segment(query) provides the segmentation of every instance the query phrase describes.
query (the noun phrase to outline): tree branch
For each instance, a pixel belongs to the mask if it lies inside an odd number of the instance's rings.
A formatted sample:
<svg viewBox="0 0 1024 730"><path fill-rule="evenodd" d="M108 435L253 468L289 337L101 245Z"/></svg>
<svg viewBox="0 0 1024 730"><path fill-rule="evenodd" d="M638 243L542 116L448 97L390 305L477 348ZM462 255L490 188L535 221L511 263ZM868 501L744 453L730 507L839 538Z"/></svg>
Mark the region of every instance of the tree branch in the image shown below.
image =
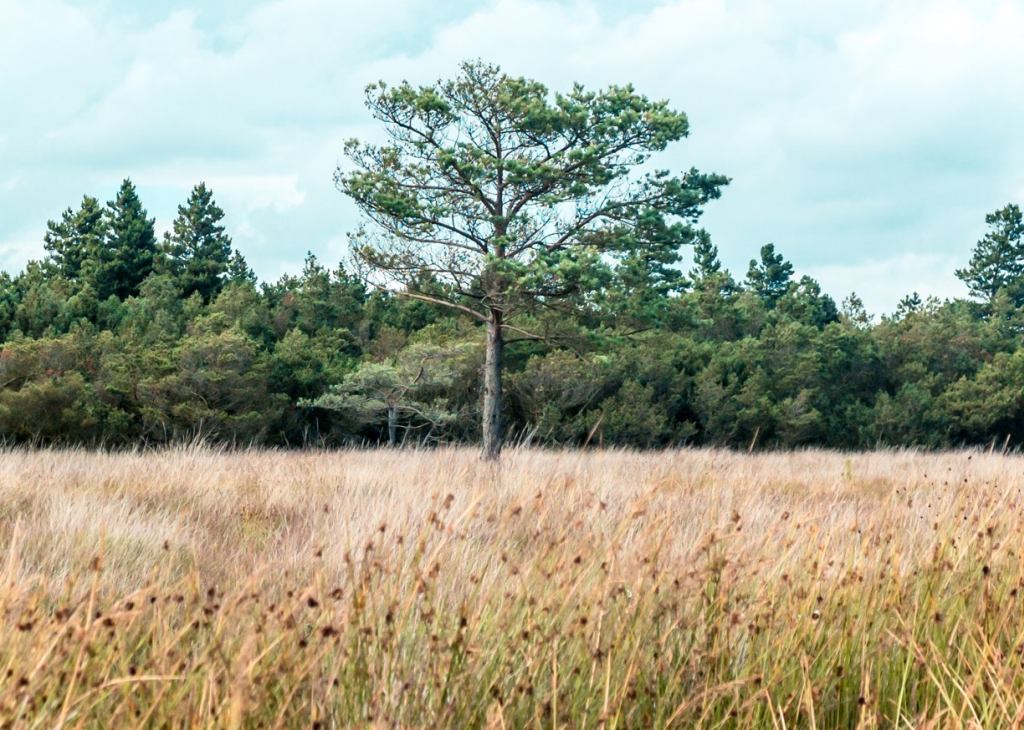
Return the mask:
<svg viewBox="0 0 1024 730"><path fill-rule="evenodd" d="M455 309L469 315L482 322L487 322L488 318L483 314L463 305L445 300L405 290L397 292L399 296L404 296L431 303Z"/></svg>

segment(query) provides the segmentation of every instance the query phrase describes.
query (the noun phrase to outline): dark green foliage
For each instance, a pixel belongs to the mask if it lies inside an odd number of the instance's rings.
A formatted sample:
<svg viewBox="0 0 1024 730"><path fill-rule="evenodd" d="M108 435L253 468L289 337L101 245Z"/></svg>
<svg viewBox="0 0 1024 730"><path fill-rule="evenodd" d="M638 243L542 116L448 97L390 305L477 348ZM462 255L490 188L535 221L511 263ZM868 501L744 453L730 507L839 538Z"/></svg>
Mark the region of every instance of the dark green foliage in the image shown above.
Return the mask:
<svg viewBox="0 0 1024 730"><path fill-rule="evenodd" d="M230 250L209 192L199 185L181 212L169 255L127 298L101 297L89 274L97 237L72 226L84 210L95 223L95 199L50 228L48 261L32 263L18 276L0 275L0 438L41 443L161 444L198 437L238 444L277 444L477 441L480 433L481 323L455 310L387 289L368 292L362 281L341 267L329 270L310 254L300 274L258 286L243 258ZM655 255L647 248L624 249L568 308L542 309L521 320L524 331L545 333L545 338L511 337L506 351L508 433L535 443L653 447L693 443L765 448L818 444L846 448L891 444L1015 443L1024 438L1024 400L1021 396L1024 314L1003 286L984 307L963 301L941 302L908 295L893 316L874 324L855 294L841 308L810 277L793 278L791 266L767 246L743 290L723 267L708 233L695 230L679 241L693 241L689 282L675 262L679 254ZM458 301L459 293L451 282L424 268L409 275L412 289L430 299ZM219 263L205 284L188 272L196 252L215 250ZM192 229L208 231L210 244L176 247ZM137 198L124 208L143 210Z"/></svg>
<svg viewBox="0 0 1024 730"><path fill-rule="evenodd" d="M1024 435L1024 349L1010 354L1003 352L997 353L991 362L984 364L973 378L963 377L957 381L944 392L940 405L948 415L948 420L958 437L970 442L982 442L989 438L999 439L1005 433L1005 438L1018 443Z"/></svg>
<svg viewBox="0 0 1024 730"><path fill-rule="evenodd" d="M49 260L60 275L69 280L95 276L101 250L104 246L107 228L104 212L96 198L85 195L78 211L69 208L64 211L59 222L48 221L46 234L44 236L44 247L49 255Z"/></svg>
<svg viewBox="0 0 1024 730"><path fill-rule="evenodd" d="M895 314L896 319L902 319L920 310L924 303L916 291L903 297L898 304Z"/></svg>
<svg viewBox="0 0 1024 730"><path fill-rule="evenodd" d="M0 341L6 338L13 325L14 316L20 300L20 294L15 282L7 272L3 270L0 274Z"/></svg>
<svg viewBox="0 0 1024 730"><path fill-rule="evenodd" d="M99 253L95 274L94 286L100 300L112 296L122 300L137 293L141 284L154 270L157 259L157 250L154 220L148 218L132 182L125 178L115 199L107 204L106 219L106 237Z"/></svg>
<svg viewBox="0 0 1024 730"><path fill-rule="evenodd" d="M792 264L784 259L781 254L776 254L774 244L768 243L760 248L760 259L751 259L746 281L748 287L756 294L770 307L789 289L793 272Z"/></svg>
<svg viewBox="0 0 1024 730"><path fill-rule="evenodd" d="M167 267L178 282L179 287L185 297L197 292L205 302L209 302L221 289L229 272L233 280L252 280L251 272L242 257L232 257L231 240L221 222L225 214L215 203L210 189L202 182L194 187L186 204L178 207L178 214L173 223L173 230L165 234L164 251L167 257Z"/></svg>
<svg viewBox="0 0 1024 730"><path fill-rule="evenodd" d="M839 320L839 312L833 299L822 291L818 282L807 276L802 276L798 282L791 284L787 289L775 302L777 313L798 321L813 325L820 328L826 325Z"/></svg>
<svg viewBox="0 0 1024 730"><path fill-rule="evenodd" d="M968 266L956 272L957 276L966 284L973 295L991 301L1000 290L1006 289L1017 306L1024 304L1024 217L1019 205L1011 204L986 216L986 221L991 230L977 243Z"/></svg>
<svg viewBox="0 0 1024 730"><path fill-rule="evenodd" d="M247 283L255 285L257 282L257 277L242 254L237 250L232 253L227 265L226 276L228 282L237 283Z"/></svg>
<svg viewBox="0 0 1024 730"><path fill-rule="evenodd" d="M691 271L691 276L695 282L706 280L719 274L722 269L718 254L718 250L707 231L700 230L695 238L693 246L694 267Z"/></svg>

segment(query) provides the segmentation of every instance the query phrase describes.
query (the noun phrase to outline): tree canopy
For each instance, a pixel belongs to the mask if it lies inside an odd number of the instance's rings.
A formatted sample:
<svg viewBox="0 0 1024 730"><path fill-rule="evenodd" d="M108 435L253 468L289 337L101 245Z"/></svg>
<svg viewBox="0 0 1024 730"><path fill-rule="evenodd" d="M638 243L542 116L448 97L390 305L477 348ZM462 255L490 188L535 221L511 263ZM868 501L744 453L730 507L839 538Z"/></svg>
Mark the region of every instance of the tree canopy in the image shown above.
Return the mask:
<svg viewBox="0 0 1024 730"><path fill-rule="evenodd" d="M1018 307L1024 303L1024 218L1019 205L1009 204L985 217L990 229L976 245L968 265L955 273L966 284L973 295L992 301L1000 291L1005 291Z"/></svg>
<svg viewBox="0 0 1024 730"><path fill-rule="evenodd" d="M492 457L500 453L505 335L509 331L535 336L521 323L523 317L573 302L572 295L598 290L612 260L644 265L661 279L676 280L680 250L695 238L694 224L706 202L717 197L727 178L691 171L675 176L666 171L642 172L649 157L688 134L688 118L662 101L652 101L627 86L593 92L576 85L569 92L553 94L540 82L508 76L495 65L467 61L455 79L421 87L378 83L367 90L367 105L389 138L382 146L351 141L345 150L354 166L337 171L337 184L361 209L370 223L357 235L357 254L368 267L401 286L404 295L457 310L487 325L483 410L484 451ZM415 277L426 272L442 285L440 292L418 290Z"/></svg>
<svg viewBox="0 0 1024 730"><path fill-rule="evenodd" d="M194 187L186 204L178 207L178 214L173 223L173 229L165 235L164 246L169 270L179 281L179 287L186 297L196 292L208 303L221 289L232 265L232 251L231 240L221 222L225 214L214 202L211 190L202 182ZM235 276L247 276L243 268ZM237 268L244 266L244 261L234 263ZM234 251L235 258L241 255Z"/></svg>
<svg viewBox="0 0 1024 730"><path fill-rule="evenodd" d="M154 219L149 219L138 196L134 184L125 178L115 198L107 204L105 237L99 248L95 268L95 288L101 300L111 296L121 299L138 293L140 285L153 272L157 259L157 250Z"/></svg>

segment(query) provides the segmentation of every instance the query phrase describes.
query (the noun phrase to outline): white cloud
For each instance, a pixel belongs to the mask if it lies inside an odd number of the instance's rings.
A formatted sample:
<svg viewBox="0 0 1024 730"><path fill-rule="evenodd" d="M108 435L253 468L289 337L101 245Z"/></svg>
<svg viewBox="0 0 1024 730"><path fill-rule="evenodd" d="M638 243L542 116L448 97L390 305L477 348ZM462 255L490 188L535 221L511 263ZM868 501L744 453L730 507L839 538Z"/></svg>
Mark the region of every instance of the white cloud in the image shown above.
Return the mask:
<svg viewBox="0 0 1024 730"><path fill-rule="evenodd" d="M224 197L227 202L233 198L244 202L247 210L251 212L263 209L269 209L282 213L302 205L306 197L304 192L300 190L298 176L294 175L263 175L259 176L212 177L210 183L226 193Z"/></svg>
<svg viewBox="0 0 1024 730"><path fill-rule="evenodd" d="M25 228L4 236L0 240L0 270L10 269L9 262L15 262L22 263L36 253L37 249L41 249L42 236L45 229L45 223L35 228Z"/></svg>
<svg viewBox="0 0 1024 730"><path fill-rule="evenodd" d="M963 263L954 257L934 254L905 253L877 259L871 258L851 265L827 265L810 267L806 273L816 278L838 301L854 291L861 299L869 312L876 314L891 312L897 302L910 292L917 292L922 299L932 296L942 299L967 296L967 290L952 274Z"/></svg>
<svg viewBox="0 0 1024 730"><path fill-rule="evenodd" d="M285 213L302 205L307 195L299 188L299 176L295 174L216 174L197 177L182 171L172 173L144 172L137 176L137 182L148 185L186 190L201 181L214 191L221 208L226 206L236 212L241 211L250 213L263 210Z"/></svg>

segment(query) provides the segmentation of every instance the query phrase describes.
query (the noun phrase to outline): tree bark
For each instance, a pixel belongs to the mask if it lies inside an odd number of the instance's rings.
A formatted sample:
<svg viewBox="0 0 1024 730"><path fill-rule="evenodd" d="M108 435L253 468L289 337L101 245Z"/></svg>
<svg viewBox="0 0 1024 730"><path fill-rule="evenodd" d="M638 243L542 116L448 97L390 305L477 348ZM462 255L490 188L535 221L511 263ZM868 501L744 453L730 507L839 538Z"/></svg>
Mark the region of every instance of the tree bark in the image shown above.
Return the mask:
<svg viewBox="0 0 1024 730"><path fill-rule="evenodd" d="M397 440L397 408L391 405L388 409L388 440L389 447L395 447Z"/></svg>
<svg viewBox="0 0 1024 730"><path fill-rule="evenodd" d="M502 312L493 309L488 322L484 376L483 411L483 455L486 460L498 460L502 446L502 380L504 344L502 326Z"/></svg>

